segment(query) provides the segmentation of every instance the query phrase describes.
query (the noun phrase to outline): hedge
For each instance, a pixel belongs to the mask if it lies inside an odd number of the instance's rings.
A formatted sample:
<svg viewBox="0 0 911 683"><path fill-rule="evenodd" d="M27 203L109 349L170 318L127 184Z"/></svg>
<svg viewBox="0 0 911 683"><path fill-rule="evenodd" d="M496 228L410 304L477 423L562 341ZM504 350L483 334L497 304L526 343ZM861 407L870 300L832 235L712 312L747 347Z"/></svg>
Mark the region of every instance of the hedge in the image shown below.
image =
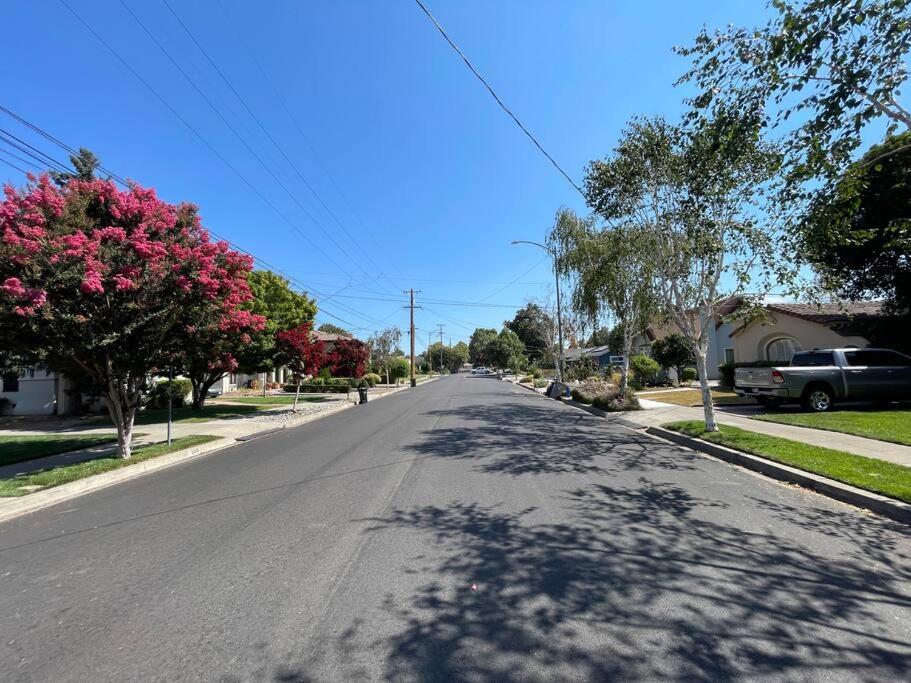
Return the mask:
<svg viewBox="0 0 911 683"><path fill-rule="evenodd" d="M300 393L347 393L349 390L349 384L346 379L344 384L319 384L309 383L300 385ZM297 393L297 385L289 384L284 385L284 391L290 393Z"/></svg>

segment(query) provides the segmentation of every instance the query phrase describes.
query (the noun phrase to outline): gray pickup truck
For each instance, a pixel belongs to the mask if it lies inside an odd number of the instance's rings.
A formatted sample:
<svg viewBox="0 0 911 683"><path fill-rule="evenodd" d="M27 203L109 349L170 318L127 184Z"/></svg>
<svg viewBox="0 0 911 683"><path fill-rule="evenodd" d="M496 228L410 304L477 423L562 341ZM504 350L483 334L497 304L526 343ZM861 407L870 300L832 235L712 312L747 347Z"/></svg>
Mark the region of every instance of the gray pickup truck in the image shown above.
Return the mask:
<svg viewBox="0 0 911 683"><path fill-rule="evenodd" d="M872 348L843 348L839 349L815 349L795 353L789 365L778 367L744 367L735 369L735 392L742 396L754 398L760 404L771 407L786 403L801 403L806 410L821 412L829 410L837 401L869 401L884 403L894 400L911 399L911 358L893 350Z"/></svg>

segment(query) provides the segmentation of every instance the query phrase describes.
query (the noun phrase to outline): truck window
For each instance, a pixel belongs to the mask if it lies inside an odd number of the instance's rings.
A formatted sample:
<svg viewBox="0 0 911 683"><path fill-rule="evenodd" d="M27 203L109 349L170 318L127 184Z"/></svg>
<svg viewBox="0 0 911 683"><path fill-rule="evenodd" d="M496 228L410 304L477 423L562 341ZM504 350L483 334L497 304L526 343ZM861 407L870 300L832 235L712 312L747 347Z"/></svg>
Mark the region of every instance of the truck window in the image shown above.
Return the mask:
<svg viewBox="0 0 911 683"><path fill-rule="evenodd" d="M864 350L857 350L855 351L845 351L844 354L847 364L853 367L861 366L862 367L871 365L872 357L873 352Z"/></svg>
<svg viewBox="0 0 911 683"><path fill-rule="evenodd" d="M794 355L790 365L799 367L830 366L834 365L834 355L830 352L801 352Z"/></svg>
<svg viewBox="0 0 911 683"><path fill-rule="evenodd" d="M869 354L867 365L875 367L906 366L911 365L911 359L897 352L886 350L874 350L864 352Z"/></svg>

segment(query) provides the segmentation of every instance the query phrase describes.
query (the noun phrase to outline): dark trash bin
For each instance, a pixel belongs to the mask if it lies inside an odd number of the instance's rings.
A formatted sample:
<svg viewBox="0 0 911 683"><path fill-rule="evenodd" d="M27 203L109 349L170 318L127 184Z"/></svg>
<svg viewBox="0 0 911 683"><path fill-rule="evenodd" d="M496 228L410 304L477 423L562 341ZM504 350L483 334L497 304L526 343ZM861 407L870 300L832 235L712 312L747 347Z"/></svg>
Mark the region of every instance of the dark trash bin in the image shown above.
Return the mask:
<svg viewBox="0 0 911 683"><path fill-rule="evenodd" d="M366 404L368 401L368 387L358 387L359 400L359 404Z"/></svg>

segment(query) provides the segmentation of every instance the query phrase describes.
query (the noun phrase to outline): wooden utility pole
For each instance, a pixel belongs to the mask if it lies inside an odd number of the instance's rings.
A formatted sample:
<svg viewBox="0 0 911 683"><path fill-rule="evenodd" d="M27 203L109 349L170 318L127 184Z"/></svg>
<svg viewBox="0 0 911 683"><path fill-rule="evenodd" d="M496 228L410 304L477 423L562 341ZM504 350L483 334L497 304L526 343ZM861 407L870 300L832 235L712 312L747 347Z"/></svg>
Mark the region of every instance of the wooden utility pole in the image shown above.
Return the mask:
<svg viewBox="0 0 911 683"><path fill-rule="evenodd" d="M414 298L415 290L409 289L403 293L410 294L410 302L409 306L410 312L410 347L411 369L410 383L411 387L416 387L415 366L415 337L414 314L415 307L414 302Z"/></svg>
<svg viewBox="0 0 911 683"><path fill-rule="evenodd" d="M442 376L443 364L443 325L438 323L440 338L440 363L441 367L440 369L440 373Z"/></svg>

